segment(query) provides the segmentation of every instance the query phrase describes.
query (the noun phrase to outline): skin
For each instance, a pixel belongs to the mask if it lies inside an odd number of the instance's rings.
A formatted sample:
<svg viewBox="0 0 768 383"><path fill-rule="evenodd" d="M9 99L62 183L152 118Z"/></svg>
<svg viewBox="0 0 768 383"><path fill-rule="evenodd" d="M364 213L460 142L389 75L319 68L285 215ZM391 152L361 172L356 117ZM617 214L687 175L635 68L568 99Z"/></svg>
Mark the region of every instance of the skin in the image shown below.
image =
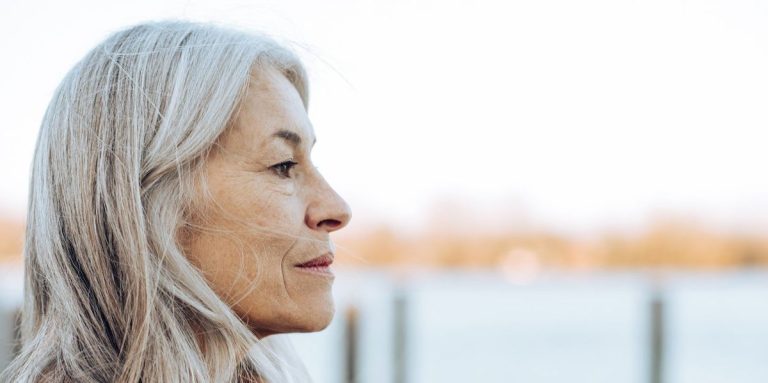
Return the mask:
<svg viewBox="0 0 768 383"><path fill-rule="evenodd" d="M254 73L246 96L232 125L222 137L206 161L205 170L209 195L192 219L193 226L202 228L185 235L182 241L185 253L192 263L200 269L211 287L249 326L258 337L279 333L319 331L327 327L333 317L334 307L331 291L333 275L314 273L294 266L325 254L332 255L334 250L328 234L344 227L350 220L349 206L329 185L311 162L310 153L315 140L314 132L300 97L293 85L278 71L268 68Z"/></svg>

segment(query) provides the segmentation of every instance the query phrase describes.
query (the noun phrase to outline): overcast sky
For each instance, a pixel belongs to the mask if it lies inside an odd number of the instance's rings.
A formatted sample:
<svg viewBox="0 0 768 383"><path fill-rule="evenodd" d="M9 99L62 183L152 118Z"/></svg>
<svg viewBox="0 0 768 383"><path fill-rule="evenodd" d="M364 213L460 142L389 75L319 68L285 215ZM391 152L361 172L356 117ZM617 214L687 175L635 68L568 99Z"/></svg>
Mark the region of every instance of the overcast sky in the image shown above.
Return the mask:
<svg viewBox="0 0 768 383"><path fill-rule="evenodd" d="M220 1L4 1L0 3L0 75L0 150L0 212L24 216L29 167L40 119L56 85L72 65L111 31L144 20L178 18L211 21L269 32L292 44L304 58L312 79L310 114L319 138L314 157L322 172L351 203L358 228L382 221L408 230L436 224L460 228L517 225L582 233L610 227L633 228L660 214L687 215L726 228L768 228L768 150L768 2L739 0L699 1L668 0L408 1Z"/></svg>

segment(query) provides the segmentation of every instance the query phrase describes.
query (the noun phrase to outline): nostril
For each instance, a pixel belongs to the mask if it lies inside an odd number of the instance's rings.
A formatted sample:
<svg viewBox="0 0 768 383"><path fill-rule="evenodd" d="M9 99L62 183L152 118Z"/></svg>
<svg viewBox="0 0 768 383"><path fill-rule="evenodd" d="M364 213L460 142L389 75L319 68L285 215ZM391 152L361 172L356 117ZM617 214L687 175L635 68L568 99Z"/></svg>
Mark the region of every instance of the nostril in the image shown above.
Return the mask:
<svg viewBox="0 0 768 383"><path fill-rule="evenodd" d="M307 227L313 230L323 231L330 233L343 228L349 223L350 217L349 209L345 202L339 198L327 202L324 200L320 203L316 202L309 205L306 210L304 220Z"/></svg>
<svg viewBox="0 0 768 383"><path fill-rule="evenodd" d="M342 222L338 220L332 219L327 219L318 223L318 228L320 228L332 231L338 228L342 225Z"/></svg>

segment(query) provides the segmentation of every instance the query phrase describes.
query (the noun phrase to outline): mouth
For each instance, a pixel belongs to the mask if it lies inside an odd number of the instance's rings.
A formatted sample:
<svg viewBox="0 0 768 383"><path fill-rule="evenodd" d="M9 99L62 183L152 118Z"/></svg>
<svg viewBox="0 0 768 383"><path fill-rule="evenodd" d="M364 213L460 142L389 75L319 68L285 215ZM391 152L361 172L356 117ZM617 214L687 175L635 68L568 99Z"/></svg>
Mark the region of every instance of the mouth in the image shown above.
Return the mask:
<svg viewBox="0 0 768 383"><path fill-rule="evenodd" d="M334 258L332 254L327 253L303 263L294 265L294 267L302 271L319 275L328 276L334 276L330 268Z"/></svg>

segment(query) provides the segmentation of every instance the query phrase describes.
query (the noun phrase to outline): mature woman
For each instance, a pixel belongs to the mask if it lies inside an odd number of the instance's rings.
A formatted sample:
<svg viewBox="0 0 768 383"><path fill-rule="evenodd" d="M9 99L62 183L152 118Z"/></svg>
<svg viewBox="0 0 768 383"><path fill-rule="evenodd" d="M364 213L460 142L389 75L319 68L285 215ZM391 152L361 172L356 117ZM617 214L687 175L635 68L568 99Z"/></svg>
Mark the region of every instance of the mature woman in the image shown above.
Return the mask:
<svg viewBox="0 0 768 383"><path fill-rule="evenodd" d="M310 380L284 338L276 334L322 330L333 316L331 263L335 254L328 234L348 224L350 209L320 175L309 157L316 138L306 113L308 97L306 73L294 55L267 38L199 24L176 22L140 25L117 33L98 46L70 71L57 90L42 122L33 167L25 253L26 288L20 353L5 372L2 381L21 382L295 382Z"/></svg>

